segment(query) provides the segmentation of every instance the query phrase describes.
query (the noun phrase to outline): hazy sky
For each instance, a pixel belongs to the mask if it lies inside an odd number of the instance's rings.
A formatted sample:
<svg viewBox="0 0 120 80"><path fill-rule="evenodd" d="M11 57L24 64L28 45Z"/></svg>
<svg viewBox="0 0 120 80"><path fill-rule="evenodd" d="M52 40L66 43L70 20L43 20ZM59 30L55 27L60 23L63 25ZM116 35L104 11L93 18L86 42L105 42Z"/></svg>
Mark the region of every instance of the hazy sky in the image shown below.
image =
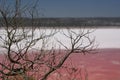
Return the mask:
<svg viewBox="0 0 120 80"><path fill-rule="evenodd" d="M41 11L41 13L43 13L45 17L120 17L120 0L40 0L38 4ZM24 3L30 2L35 0L23 0L23 4Z"/></svg>

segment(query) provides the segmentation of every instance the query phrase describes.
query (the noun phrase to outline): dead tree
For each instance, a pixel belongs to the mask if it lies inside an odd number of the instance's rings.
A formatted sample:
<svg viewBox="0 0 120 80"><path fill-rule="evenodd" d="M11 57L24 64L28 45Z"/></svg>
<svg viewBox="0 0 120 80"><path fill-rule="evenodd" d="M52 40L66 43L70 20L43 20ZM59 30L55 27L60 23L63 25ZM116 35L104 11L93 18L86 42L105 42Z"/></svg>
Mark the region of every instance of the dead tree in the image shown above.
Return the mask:
<svg viewBox="0 0 120 80"><path fill-rule="evenodd" d="M54 44L48 51L47 47L51 39L57 32L53 30L48 34L40 28L36 28L34 25L34 21L36 14L35 10L37 6L37 2L31 7L27 5L22 6L20 3L21 3L21 0L14 0L15 4L14 6L10 7L10 5L8 5L7 0L1 0L0 9L0 14L2 18L2 22L1 23L3 31L0 37L1 44L0 45L1 48L4 49L5 61L1 62L0 63L0 77L4 80L8 79L8 80L12 77L20 76L24 80L28 80L30 75L36 76L33 74L39 74L39 76L38 78L42 80L47 80L50 75L55 71L60 68L61 68L64 63L71 54L76 52L81 53L89 53L93 48L94 38L93 40L91 39L89 34L92 32L89 30L80 29L80 31L78 32L74 32L73 30L69 29L67 29L67 35L64 31L60 32L63 36L67 37L70 44L70 47L67 46L62 42L58 39L57 40L60 46L63 46L65 50L61 49L62 50L55 50L54 48ZM24 23L23 17L28 16L28 12L29 13L29 17L31 17L31 22L32 24L30 28L26 28L23 23ZM40 45L39 46L35 52L36 47L34 46L38 45ZM84 41L88 43L84 45ZM39 31L39 35L38 33Z"/></svg>

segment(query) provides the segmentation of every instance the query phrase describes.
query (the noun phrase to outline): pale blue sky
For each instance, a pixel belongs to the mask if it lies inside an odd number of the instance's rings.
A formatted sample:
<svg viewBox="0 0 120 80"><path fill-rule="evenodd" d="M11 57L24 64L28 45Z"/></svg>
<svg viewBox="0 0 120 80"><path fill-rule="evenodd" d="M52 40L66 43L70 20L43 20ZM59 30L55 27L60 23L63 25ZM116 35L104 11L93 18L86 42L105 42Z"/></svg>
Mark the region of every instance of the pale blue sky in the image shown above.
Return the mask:
<svg viewBox="0 0 120 80"><path fill-rule="evenodd" d="M44 17L120 17L120 0L39 0L39 1L38 5L41 12L42 13L44 14ZM23 0L23 3L21 4L27 4L25 3L36 1L34 0ZM8 0L11 1L13 0Z"/></svg>

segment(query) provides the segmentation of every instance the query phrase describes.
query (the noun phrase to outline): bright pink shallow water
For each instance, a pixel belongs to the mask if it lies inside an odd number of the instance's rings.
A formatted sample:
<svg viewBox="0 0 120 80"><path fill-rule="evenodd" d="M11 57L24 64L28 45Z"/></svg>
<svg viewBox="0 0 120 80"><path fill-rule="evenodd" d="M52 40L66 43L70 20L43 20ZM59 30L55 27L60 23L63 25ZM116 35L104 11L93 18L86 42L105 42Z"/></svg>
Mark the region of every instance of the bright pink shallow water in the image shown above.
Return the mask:
<svg viewBox="0 0 120 80"><path fill-rule="evenodd" d="M79 53L75 53L71 55L69 59L66 61L65 65L69 66L70 64L70 67L77 67L80 71L81 69L82 77L83 75L82 80L86 80L84 79L84 75L87 75L88 76L88 80L120 80L120 49L102 49L98 50L98 53L94 54L88 54L84 55ZM79 77L80 73L78 72L76 72L73 76L76 75L78 75ZM66 76L64 75L62 80L70 80L67 78L68 79L63 78ZM62 74L65 73L63 69ZM57 79L53 79L51 80L56 80ZM71 74L70 77L72 77L72 76ZM50 80L52 79L48 79Z"/></svg>
<svg viewBox="0 0 120 80"><path fill-rule="evenodd" d="M74 65L75 66L84 70L87 69L85 70L89 73L87 74L88 76L88 80L120 80L120 49L103 49L99 50L99 52L95 54L91 54L83 55L76 53L72 55L70 59L71 59L71 60Z"/></svg>

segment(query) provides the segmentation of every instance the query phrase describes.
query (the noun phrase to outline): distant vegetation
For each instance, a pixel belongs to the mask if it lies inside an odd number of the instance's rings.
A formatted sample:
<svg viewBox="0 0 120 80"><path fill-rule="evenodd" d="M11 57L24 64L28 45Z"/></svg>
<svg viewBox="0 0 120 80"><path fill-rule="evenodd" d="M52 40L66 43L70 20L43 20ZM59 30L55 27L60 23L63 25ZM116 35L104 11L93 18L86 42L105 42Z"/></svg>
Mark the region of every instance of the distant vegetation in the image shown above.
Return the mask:
<svg viewBox="0 0 120 80"><path fill-rule="evenodd" d="M95 27L102 28L100 27L105 28L103 27L107 28L115 26L119 28L120 26L120 17L98 17L94 18L90 17L92 18L33 18L35 19L27 18L21 18L17 19L20 24L25 26L28 27L32 26L37 27L61 27L59 28L64 27L78 27L82 26L94 28ZM2 21L3 21L1 17L0 19L0 27L4 26L3 24L2 26ZM11 24L12 21L13 22L11 18L9 18Z"/></svg>

